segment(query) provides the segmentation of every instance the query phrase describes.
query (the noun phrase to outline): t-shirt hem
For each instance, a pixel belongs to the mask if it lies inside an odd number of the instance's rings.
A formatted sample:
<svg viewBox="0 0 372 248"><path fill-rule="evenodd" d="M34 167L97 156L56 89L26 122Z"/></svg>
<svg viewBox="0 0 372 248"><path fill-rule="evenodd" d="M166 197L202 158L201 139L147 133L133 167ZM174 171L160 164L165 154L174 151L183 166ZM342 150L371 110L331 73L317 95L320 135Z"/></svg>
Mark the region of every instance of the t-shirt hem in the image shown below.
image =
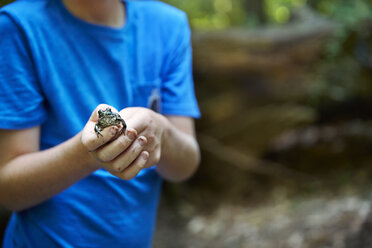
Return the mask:
<svg viewBox="0 0 372 248"><path fill-rule="evenodd" d="M197 119L201 118L201 114L199 110L195 110L185 109L186 110L180 109L174 109L168 108L170 109L164 109L163 107L162 112L162 114L165 115L169 115L184 116L191 117Z"/></svg>

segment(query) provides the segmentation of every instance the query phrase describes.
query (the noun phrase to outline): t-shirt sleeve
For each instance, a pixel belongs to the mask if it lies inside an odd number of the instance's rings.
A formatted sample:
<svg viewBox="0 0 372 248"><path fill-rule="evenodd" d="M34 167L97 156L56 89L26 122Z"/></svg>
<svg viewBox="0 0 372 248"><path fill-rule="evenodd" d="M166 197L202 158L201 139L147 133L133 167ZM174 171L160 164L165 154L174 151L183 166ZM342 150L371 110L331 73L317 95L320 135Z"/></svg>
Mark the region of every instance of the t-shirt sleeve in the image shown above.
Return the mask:
<svg viewBox="0 0 372 248"><path fill-rule="evenodd" d="M0 12L0 102L0 129L21 129L39 125L46 119L46 114L43 102L43 97L32 59L26 36L13 18L4 12Z"/></svg>
<svg viewBox="0 0 372 248"><path fill-rule="evenodd" d="M195 95L193 78L192 73L192 60L191 33L186 14L182 13L182 17L179 22L174 23L174 33L168 35L169 39L166 45L168 47L167 51L166 60L164 64L162 76L162 89L161 87L162 99L161 103L162 109L162 113L166 115L176 115L187 116L195 118L200 118L200 112Z"/></svg>

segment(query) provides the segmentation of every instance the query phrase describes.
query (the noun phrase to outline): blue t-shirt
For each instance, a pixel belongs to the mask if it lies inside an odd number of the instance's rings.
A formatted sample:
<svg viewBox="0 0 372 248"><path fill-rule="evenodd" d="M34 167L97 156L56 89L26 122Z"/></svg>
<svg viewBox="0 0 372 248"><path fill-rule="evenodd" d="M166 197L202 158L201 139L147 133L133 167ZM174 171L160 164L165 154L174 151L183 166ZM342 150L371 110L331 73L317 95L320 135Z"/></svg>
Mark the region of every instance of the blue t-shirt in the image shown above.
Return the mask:
<svg viewBox="0 0 372 248"><path fill-rule="evenodd" d="M41 149L47 149L65 141L81 131L95 107L101 103L106 103L118 109L133 106L151 107L165 115L174 115L199 117L199 111L194 94L191 61L190 32L186 16L183 12L161 2L153 1L126 1L127 21L123 28L112 28L88 23L72 15L64 6L61 0L19 0L0 9L0 129L22 129L41 125ZM102 169L97 171L50 199L32 208L13 214L6 232L4 247L134 247L138 248L151 246L155 223L156 213L161 187L161 179L153 167L142 171L134 179L127 181L121 180Z"/></svg>

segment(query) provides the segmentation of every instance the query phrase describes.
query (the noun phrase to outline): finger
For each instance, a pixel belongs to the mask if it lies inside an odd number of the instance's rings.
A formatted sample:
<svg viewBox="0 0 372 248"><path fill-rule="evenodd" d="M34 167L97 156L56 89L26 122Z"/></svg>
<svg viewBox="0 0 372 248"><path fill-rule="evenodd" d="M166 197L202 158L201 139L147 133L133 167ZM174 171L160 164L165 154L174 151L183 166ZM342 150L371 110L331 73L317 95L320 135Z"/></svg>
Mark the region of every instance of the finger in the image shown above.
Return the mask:
<svg viewBox="0 0 372 248"><path fill-rule="evenodd" d="M153 118L151 110L142 111L144 110L142 110L137 112L137 114L133 114L133 111L126 111L126 109L125 109L120 112L120 115L125 117L126 122L127 126L134 128L137 132L139 134L151 125L152 119Z"/></svg>
<svg viewBox="0 0 372 248"><path fill-rule="evenodd" d="M112 126L105 128L98 133L96 131L96 122L88 121L85 127L84 128L84 134L88 140L95 141L101 140L98 142L101 142L103 138L106 141L101 144L101 145L106 143L106 142L111 140L119 136L121 133L123 129L123 127L122 125L116 126ZM114 136L111 136L110 133L110 128L116 131ZM104 137L108 135L110 137Z"/></svg>
<svg viewBox="0 0 372 248"><path fill-rule="evenodd" d="M147 140L144 136L140 136L132 143L130 147L123 152L111 163L102 163L103 166L108 170L114 172L121 172L124 170L137 158L144 148L146 146Z"/></svg>
<svg viewBox="0 0 372 248"><path fill-rule="evenodd" d="M136 138L137 137L137 133L135 129L127 129L126 134L127 135L121 135L117 138L100 149L95 154L99 161L106 162L112 161L113 160L129 147Z"/></svg>
<svg viewBox="0 0 372 248"><path fill-rule="evenodd" d="M148 158L146 165L145 163L145 168L148 168L154 166L154 165L159 163L160 162L161 154L161 149L155 149L155 150L151 152L151 157L149 157L149 160ZM145 148L148 149L148 147Z"/></svg>
<svg viewBox="0 0 372 248"><path fill-rule="evenodd" d="M140 155L136 159L129 167L122 172L118 173L114 172L112 174L120 178L125 180L129 180L135 177L141 170L145 168L145 165L149 157L149 153L146 151L142 151Z"/></svg>
<svg viewBox="0 0 372 248"><path fill-rule="evenodd" d="M89 152L92 152L96 150L100 147L107 143L115 137L119 131L119 127L113 126L109 127L101 131L102 135L97 135L94 131L94 126L91 133L90 130L89 132L90 126L88 125L85 127L89 130L82 136L81 141L85 147L86 147Z"/></svg>

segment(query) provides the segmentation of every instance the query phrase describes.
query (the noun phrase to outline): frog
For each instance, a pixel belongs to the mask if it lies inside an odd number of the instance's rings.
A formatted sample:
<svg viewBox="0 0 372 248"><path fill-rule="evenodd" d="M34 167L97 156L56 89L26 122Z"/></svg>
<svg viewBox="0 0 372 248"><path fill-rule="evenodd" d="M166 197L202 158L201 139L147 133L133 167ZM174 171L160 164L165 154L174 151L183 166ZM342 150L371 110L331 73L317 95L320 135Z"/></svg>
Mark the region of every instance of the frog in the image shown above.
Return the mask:
<svg viewBox="0 0 372 248"><path fill-rule="evenodd" d="M119 113L112 112L111 108L107 108L104 110L98 110L98 116L99 114L98 120L95 126L94 130L98 138L99 136L103 136L101 132L104 128L111 126L122 126L122 128L119 134L119 135L123 133L126 129L127 126L125 122L122 118Z"/></svg>

